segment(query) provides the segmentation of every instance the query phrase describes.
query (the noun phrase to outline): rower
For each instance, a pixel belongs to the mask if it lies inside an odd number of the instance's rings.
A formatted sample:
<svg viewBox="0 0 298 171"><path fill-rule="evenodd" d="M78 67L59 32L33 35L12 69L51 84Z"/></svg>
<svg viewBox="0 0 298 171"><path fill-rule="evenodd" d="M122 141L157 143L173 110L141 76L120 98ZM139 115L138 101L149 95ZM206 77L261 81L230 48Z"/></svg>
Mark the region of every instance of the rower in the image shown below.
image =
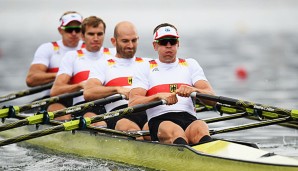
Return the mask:
<svg viewBox="0 0 298 171"><path fill-rule="evenodd" d="M32 62L27 75L26 82L29 87L34 87L49 83L54 81L59 68L60 62L65 53L70 51L77 50L81 49L84 45L82 40L80 39L81 35L81 23L83 18L78 12L74 11L68 11L63 14L59 20L59 24L58 31L60 34L62 39L57 41L45 43L39 46L35 53L34 58ZM50 94L50 90L45 91L45 96L41 99L48 98Z"/></svg>
<svg viewBox="0 0 298 171"><path fill-rule="evenodd" d="M110 96L116 94L124 94L127 98L131 87L133 71L134 66L149 60L150 59L145 58L135 57L135 55L137 48L139 36L138 35L135 26L131 23L127 21L124 21L117 24L114 30L114 35L111 39L112 44L116 47L116 55L104 60L94 67L94 69L90 71L90 75L85 87L84 96L86 100L93 100ZM122 117L118 117L106 120L106 124L108 128L113 129L124 131L129 131L148 130L148 126L145 126L147 122L147 117L145 112L138 112ZM127 107L129 101L125 100L118 101L104 106L108 112L111 111Z"/></svg>
<svg viewBox="0 0 298 171"><path fill-rule="evenodd" d="M107 58L108 55L110 55L109 49L102 47L104 39L105 34L106 26L105 22L100 18L95 16L91 16L84 19L82 23L82 38L85 43L86 47L77 51L73 51L66 53L61 62L59 70L53 86L51 90L51 96L56 96L61 94L75 92L84 89L85 83L89 75L90 68L94 65L96 65L100 63L99 59L103 58ZM94 113L105 113L101 106L95 106L86 113L81 113L78 115L83 115L87 117L91 117L97 114ZM54 111L68 107L70 107L65 104L61 103L55 103L48 106L48 111ZM73 99L73 104L79 104L84 102L83 96L80 96ZM64 115L66 116L56 118L58 120L70 120L72 116L68 115Z"/></svg>
<svg viewBox="0 0 298 171"><path fill-rule="evenodd" d="M149 102L163 99L167 101L168 106L158 106L147 110L147 114L149 122L149 126L151 138L154 141L159 141L162 143L173 144L194 144L211 140L207 124L201 120L196 119L195 107L190 96L191 92L198 92L208 94L214 94L213 90L206 77L202 69L196 60L190 58L184 59L175 57L179 47L179 36L176 27L168 23L164 23L157 26L154 30L153 45L154 49L158 54L158 59L149 61L136 66L132 86L129 97L129 106L133 106L139 104L144 104ZM209 101L203 101L209 103Z"/></svg>

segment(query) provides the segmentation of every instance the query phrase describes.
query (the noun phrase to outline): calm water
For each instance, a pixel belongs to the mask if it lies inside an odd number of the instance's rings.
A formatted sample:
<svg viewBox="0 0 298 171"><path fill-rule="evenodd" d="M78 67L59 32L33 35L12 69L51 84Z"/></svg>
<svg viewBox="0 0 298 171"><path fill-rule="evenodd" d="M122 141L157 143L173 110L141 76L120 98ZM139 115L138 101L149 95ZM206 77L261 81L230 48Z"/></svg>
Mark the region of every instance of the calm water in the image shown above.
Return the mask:
<svg viewBox="0 0 298 171"><path fill-rule="evenodd" d="M60 15L67 10L77 10L85 16L96 15L102 17L107 23L107 29L105 46L111 46L109 41L115 24L120 21L127 20L134 22L139 30L140 38L140 43L137 56L155 57L155 53L152 49L151 41L153 27L162 22L169 22L177 25L181 38L179 56L196 58L204 69L205 73L217 94L219 95L251 101L289 109L298 108L298 21L298 2L291 0L267 0L260 2L255 0L251 1L246 0L239 2L235 0L213 1L201 1L194 0L181 3L171 3L155 0L148 2L131 0L100 2L95 0L89 1L75 1L66 0L62 2L55 0L48 2L29 0L25 1L17 0L0 0L0 19L2 23L0 35L0 96L18 90L26 89L25 80L26 75L36 49L41 43L59 39L56 29ZM0 148L0 170L139 170L143 168L136 168L99 160L85 159L51 153L45 153L39 150L24 148L14 145ZM267 126L269 127L216 135L220 137L251 141L259 144L261 148L280 154L298 158L298 130L284 128L277 126ZM239 120L210 124L210 128L215 128L246 123L250 121L243 119ZM17 105L27 103L40 94L19 99L4 104ZM238 79L236 72L239 67L245 70L249 76L245 79ZM218 114L204 113L200 117L218 116Z"/></svg>

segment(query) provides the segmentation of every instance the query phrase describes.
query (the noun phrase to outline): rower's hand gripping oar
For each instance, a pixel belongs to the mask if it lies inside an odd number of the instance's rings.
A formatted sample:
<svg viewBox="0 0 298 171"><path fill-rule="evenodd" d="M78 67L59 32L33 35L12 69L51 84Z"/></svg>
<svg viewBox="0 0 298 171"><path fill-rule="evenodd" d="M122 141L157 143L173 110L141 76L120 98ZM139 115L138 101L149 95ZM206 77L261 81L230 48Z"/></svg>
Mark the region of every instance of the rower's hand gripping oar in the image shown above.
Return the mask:
<svg viewBox="0 0 298 171"><path fill-rule="evenodd" d="M0 103L12 100L18 98L33 94L49 89L52 87L53 83L48 83L50 84L47 84L39 86L25 90L20 91L8 94L9 95L0 96Z"/></svg>
<svg viewBox="0 0 298 171"><path fill-rule="evenodd" d="M28 110L39 107L54 103L60 101L58 100L66 99L70 98L77 97L83 94L83 91L76 91L78 92L69 93L44 99L32 102L32 103L27 104L19 106L11 106L0 109L0 118L15 118L17 114L18 114L27 110ZM4 122L4 120L1 121Z"/></svg>
<svg viewBox="0 0 298 171"><path fill-rule="evenodd" d="M200 98L207 100L215 101L221 103L239 107L242 108L249 113L253 113L261 118L265 117L263 116L267 116L270 118L279 118L278 114L284 115L285 116L289 116L294 120L298 120L298 110L296 109L291 110L264 105L252 102L240 100L235 99L221 96L217 96L205 94L197 93L198 92L195 92L191 93L192 98L193 97Z"/></svg>
<svg viewBox="0 0 298 171"><path fill-rule="evenodd" d="M47 129L41 130L26 134L11 138L0 141L0 146L4 146L10 144L19 142L39 137L64 131L70 131L78 129L83 129L93 123L105 120L106 119L133 113L133 112L137 112L145 110L159 105L166 104L166 100L159 100L161 101L156 101L145 104L141 104L130 107L107 113L95 116L91 118L82 118L78 120L69 121L57 126L51 127Z"/></svg>
<svg viewBox="0 0 298 171"><path fill-rule="evenodd" d="M34 115L21 120L10 123L5 125L1 125L0 128L0 132L3 131L14 128L26 125L41 124L45 124L49 123L49 121L57 117L63 116L68 114L72 114L77 112L84 111L95 106L96 105L103 105L120 100L125 99L124 95L117 94L117 95L110 96L106 98L99 99L94 101L88 102L78 105L77 105L67 108L51 112L47 112L37 113Z"/></svg>

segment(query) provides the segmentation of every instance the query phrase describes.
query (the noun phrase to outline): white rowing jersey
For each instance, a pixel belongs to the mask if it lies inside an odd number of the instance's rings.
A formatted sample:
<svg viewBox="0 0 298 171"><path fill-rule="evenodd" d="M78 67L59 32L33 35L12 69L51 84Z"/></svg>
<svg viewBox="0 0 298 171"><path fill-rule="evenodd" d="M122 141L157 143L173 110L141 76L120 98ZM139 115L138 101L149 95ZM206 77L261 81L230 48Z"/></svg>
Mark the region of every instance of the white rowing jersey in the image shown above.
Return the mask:
<svg viewBox="0 0 298 171"><path fill-rule="evenodd" d="M74 47L68 47L63 44L62 40L60 40L56 42L43 43L45 44L40 45L36 52L35 53L34 58L31 64L42 64L46 66L47 66L48 69L47 72L58 72L59 65L62 58L65 54L66 53L70 51L78 50L84 47L84 43L81 41L79 41L78 46Z"/></svg>
<svg viewBox="0 0 298 171"><path fill-rule="evenodd" d="M62 58L65 54L67 52L77 50L83 48L84 48L85 43L84 45L83 41L79 41L78 45L75 47L68 47L63 44L62 40L58 40L60 41L52 42L45 43L41 45L40 45L36 51L32 62L31 65L36 64L41 64L45 65L48 69L47 68L47 72L56 73L58 72L59 66ZM50 90L46 90L45 92L44 90L45 95L50 95Z"/></svg>
<svg viewBox="0 0 298 171"><path fill-rule="evenodd" d="M119 58L117 57L111 56L107 59L105 59L91 69L89 78L95 78L99 80L105 86L123 86L121 87L131 88L133 71L134 66L145 62L143 61L148 61L152 59L146 58L134 57L130 59ZM128 100L120 100L115 102L107 104L105 106L107 112L111 111L113 109L122 105L128 104Z"/></svg>
<svg viewBox="0 0 298 171"><path fill-rule="evenodd" d="M133 80L132 88L142 88L148 91L147 92L146 96L150 96L162 92L175 92L181 85L185 85L194 86L195 83L200 80L204 80L207 81L202 68L196 60L190 58L188 59L183 59L177 58L175 62L169 64L160 62L158 59L149 61L137 66L136 66ZM178 102L173 105L161 105L147 110L148 120L154 117L170 112L181 112L185 111L195 116L195 107L190 97L182 97L178 96Z"/></svg>
<svg viewBox="0 0 298 171"><path fill-rule="evenodd" d="M100 51L96 52L90 52L85 49L81 49L76 51L71 51L66 53L61 62L59 70L57 74L57 76L62 74L66 74L70 76L71 76L70 84L77 84L88 79L89 75L90 69L94 65L98 65L101 58L107 58L110 54L109 50L108 52L107 49L109 48L101 48ZM73 104L75 104L84 101L83 95L73 99Z"/></svg>

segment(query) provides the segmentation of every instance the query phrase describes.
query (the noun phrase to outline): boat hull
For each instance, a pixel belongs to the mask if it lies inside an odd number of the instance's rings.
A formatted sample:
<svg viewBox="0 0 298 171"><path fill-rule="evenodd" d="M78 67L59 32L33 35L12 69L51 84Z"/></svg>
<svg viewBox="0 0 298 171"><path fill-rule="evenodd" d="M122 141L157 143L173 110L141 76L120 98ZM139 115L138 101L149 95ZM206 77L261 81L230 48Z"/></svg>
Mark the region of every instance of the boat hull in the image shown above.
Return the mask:
<svg viewBox="0 0 298 171"><path fill-rule="evenodd" d="M218 142L222 142L229 145L234 145L234 147L216 144L208 148L201 145L198 145L194 147L179 145L168 145L155 142L141 141L103 134L90 135L90 133L78 131L73 135L70 131L67 131L29 140L18 144L25 146L32 145L40 147L40 148L53 150L56 152L60 152L79 156L104 159L144 167L162 170L193 170L216 171L220 170L225 171L237 170L246 171L270 170L275 171L280 170L285 171L298 169L298 160L290 158L278 156L273 157L280 157L287 162L286 165L276 164L281 160L278 158L274 160L273 158L262 161L260 157L261 150L225 141L215 141ZM6 137L12 137L30 132L27 126L6 131L0 133L1 136ZM247 156L249 151L256 151L256 155L244 160L240 156ZM233 147L233 153L238 155L228 154L232 151L223 151ZM200 148L205 150L199 151ZM236 145L238 149L234 149ZM245 148L245 152L241 150Z"/></svg>
<svg viewBox="0 0 298 171"><path fill-rule="evenodd" d="M200 152L194 148L202 148L200 145L193 148L189 146L177 145L167 145L154 142L140 141L119 137L99 134L97 135L90 135L85 132L77 132L73 135L68 131L42 137L30 140L19 144L29 146L34 145L46 149L54 150L57 152L72 154L84 157L88 157L104 159L139 166L161 170L194 170L217 171L220 169L221 171L228 170L254 171L259 170L280 170L284 171L289 170L297 170L298 166L298 160L296 166L284 165L278 165L271 163L257 163L252 157L251 161L245 160L247 161L224 157L224 154L217 156L219 155L214 153L220 149L207 150ZM18 128L3 132L0 135L6 137L10 137L15 136L29 132L26 126L22 128ZM245 146L245 148L255 149L254 148ZM295 158L292 162L295 164ZM292 158L285 158L290 160ZM242 153L240 150L238 153Z"/></svg>

